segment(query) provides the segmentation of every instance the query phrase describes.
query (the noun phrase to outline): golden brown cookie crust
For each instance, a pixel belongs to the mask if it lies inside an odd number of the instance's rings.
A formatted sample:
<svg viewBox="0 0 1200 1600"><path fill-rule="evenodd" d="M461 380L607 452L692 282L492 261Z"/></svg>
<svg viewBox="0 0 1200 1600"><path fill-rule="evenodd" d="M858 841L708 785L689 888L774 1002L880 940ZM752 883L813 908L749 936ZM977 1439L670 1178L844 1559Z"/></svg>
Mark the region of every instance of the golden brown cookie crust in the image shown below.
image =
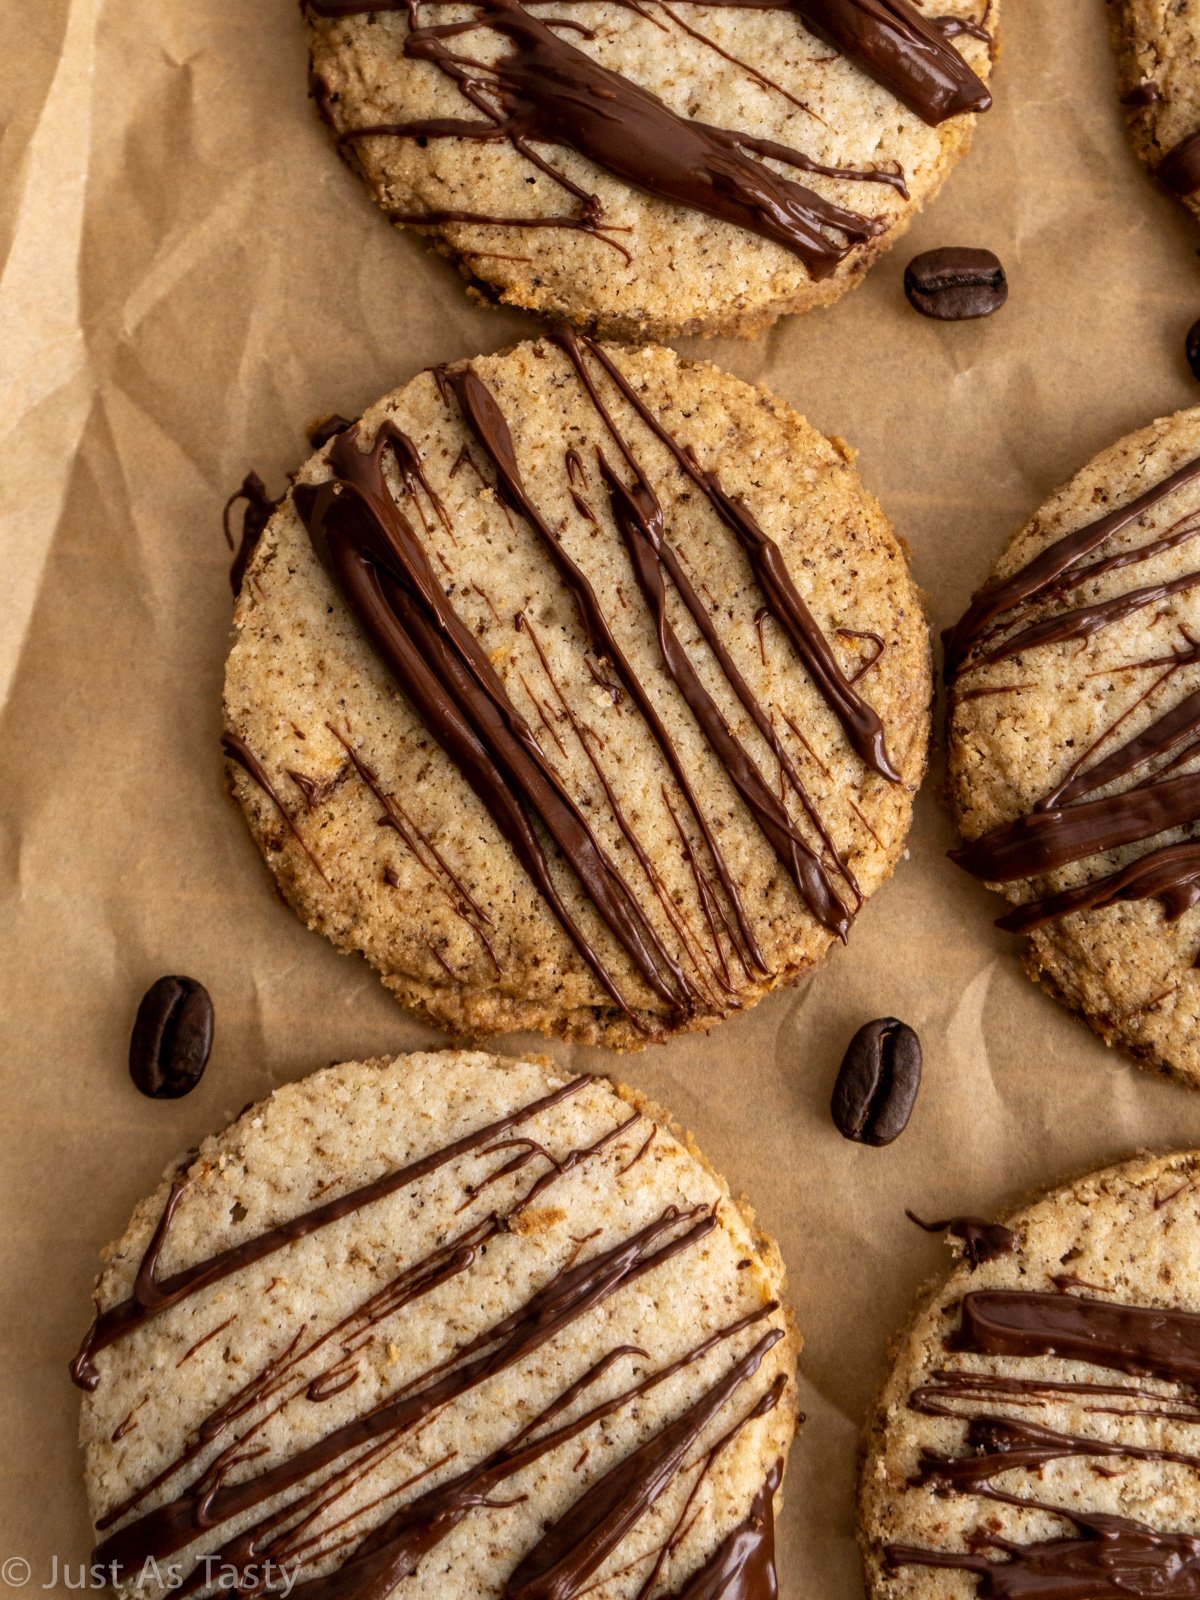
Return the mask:
<svg viewBox="0 0 1200 1600"><path fill-rule="evenodd" d="M1153 173L1174 148L1200 128L1200 3L1196 0L1109 0L1110 25L1120 67L1120 91L1135 150ZM1200 216L1200 192L1179 196L1193 213Z"/></svg>
<svg viewBox="0 0 1200 1600"><path fill-rule="evenodd" d="M1200 1311L1200 1152L1140 1157L1051 1191L1002 1219L1016 1239L1016 1249L973 1267L956 1244L959 1266L923 1291L913 1318L888 1351L889 1371L865 1424L858 1496L859 1538L870 1600L974 1600L978 1584L972 1572L887 1562L888 1545L963 1553L977 1529L1019 1545L1078 1533L1069 1522L1043 1512L1025 1511L967 1492L939 1493L934 1485L916 1483L924 1451L952 1459L964 1455L964 1421L984 1413L1110 1444L1192 1451L1195 1428L1183 1418L1193 1402L1187 1385L1128 1375L1052 1356L997 1357L955 1353L946 1346L959 1324L962 1295L977 1292L1067 1293L1129 1305ZM997 1489L1029 1500L1130 1518L1160 1529L1193 1529L1196 1515L1193 1473L1179 1466L1121 1456L1100 1460L1081 1455L1050 1461L1039 1470L1016 1467L994 1479ZM1003 1390L1006 1378L1022 1383L1123 1384L1133 1389L1135 1410L1119 1413L1120 1394L1089 1395L1087 1390L1025 1391L1037 1404L1022 1405L1018 1390ZM1000 1389L948 1403L949 1415L941 1415L945 1370L977 1372L1000 1382ZM1139 1413L1141 1388L1158 1397L1176 1420ZM915 1410L908 1402L919 1385L938 1390L930 1404ZM988 1554L1003 1562L1002 1546Z"/></svg>
<svg viewBox="0 0 1200 1600"><path fill-rule="evenodd" d="M338 1566L385 1516L474 1465L617 1347L630 1347L563 1417L583 1412L745 1320L694 1362L523 1470L423 1557L413 1591L472 1600L496 1593L524 1553L603 1475L692 1404L765 1337L763 1356L702 1435L668 1489L604 1563L614 1595L633 1598L690 1496L691 1529L672 1552L662 1576L676 1584L705 1563L785 1459L797 1422L794 1372L800 1341L788 1308L779 1251L658 1107L599 1078L572 1080L547 1064L448 1051L329 1067L251 1107L171 1175L181 1187L156 1275L163 1280L550 1097L561 1096L508 1131L154 1315L95 1357L99 1381L84 1402L81 1431L92 1512L100 1522L175 1462L206 1416L268 1367L272 1375L261 1402L236 1410L210 1447L99 1531L122 1530L205 1472L207 1457L241 1439L240 1481L252 1480L423 1382L440 1361L453 1371L470 1358L469 1344L583 1259L599 1256L661 1220L665 1242L702 1223L697 1238L567 1321L561 1331L460 1392L358 1478L341 1457L313 1478L227 1518L217 1500L201 1537L171 1555L185 1574L201 1556L227 1550L232 1536L313 1492L328 1503L296 1540L262 1543L295 1581ZM136 1210L126 1235L108 1248L95 1299L102 1310L124 1300L172 1190L166 1182ZM379 1312L389 1279L500 1217L467 1262L429 1289ZM703 1472L705 1453L733 1426L734 1435ZM152 1580L128 1592L161 1592ZM776 1403L747 1416L770 1393Z"/></svg>
<svg viewBox="0 0 1200 1600"><path fill-rule="evenodd" d="M969 668L950 693L948 790L963 839L972 841L1038 807L1101 737L1097 760L1139 733L1195 687L1187 640L1200 631L1200 599L1189 587L1092 634ZM1031 977L1086 1021L1107 1043L1120 1045L1144 1064L1193 1084L1200 1081L1200 973L1194 966L1200 945L1200 912L1192 908L1172 918L1157 899L1124 901L1050 920L1031 932L1024 960ZM1101 453L1047 503L1012 541L993 577L1010 577L1056 540L1136 498L1200 455L1200 409L1157 421ZM1015 907L1125 868L1143 852L1188 839L1195 830L1190 823L1137 844L1096 854L1034 879L1024 878L1000 887ZM1189 535L1156 557L1112 570L1048 608L1097 605L1133 590L1186 578L1196 561ZM1200 511L1200 488L1190 482L1088 558L1096 561L1188 528ZM1175 773L1191 770L1180 745Z"/></svg>
<svg viewBox="0 0 1200 1600"><path fill-rule="evenodd" d="M679 753L768 971L746 970L730 941L737 914L658 742L608 670L593 659L574 604L529 525L498 500L489 466L435 377L426 373L366 413L364 441L389 417L416 440L447 520L409 504L447 590L534 733L696 992L689 1013L669 1008L645 985L561 862L554 880L629 1003L618 1009L550 911L477 795L419 721L332 587L288 498L274 516L249 567L237 606L225 691L226 728L254 752L291 819L239 765L228 767L234 791L286 900L341 949L364 953L402 1003L461 1038L526 1027L629 1049L683 1028L704 1028L811 967L834 938L806 905L665 670L655 627L608 509L595 451L616 449L562 350L544 340L472 364L506 413L525 476L548 523L588 575L617 639ZM869 769L770 616L745 556L702 494L594 365L601 392L661 498L668 535L743 679L768 715L806 796L789 795L790 816L820 854L825 848L810 819L817 815L865 899L891 873L902 847L926 754L930 684L927 628L896 537L844 456L774 396L652 346L609 353L643 400L763 524L847 675L881 719L898 782ZM672 590L667 613L712 698L773 789L781 768ZM302 485L329 477L323 451L300 472ZM856 903L845 879L833 872L848 907Z"/></svg>
<svg viewBox="0 0 1200 1600"><path fill-rule="evenodd" d="M457 265L478 297L566 320L608 337L669 339L689 335L753 336L782 315L830 303L859 282L875 258L894 243L969 146L975 117L961 114L933 128L808 31L790 11L627 6L596 1L584 7L593 38L565 35L615 70L662 97L678 114L791 146L825 165L860 169L897 164L904 170L908 199L884 184L794 173L806 186L856 212L887 218L885 231L852 250L831 277L818 280L788 248L736 226L626 186L571 150L546 147L553 166L585 192L599 196L606 222L633 259L586 232L446 223L418 230ZM404 61L401 48L408 22L397 12L338 19L309 18L312 70L317 99L344 155L388 215L409 217L434 210L516 216L564 214L579 205L506 145L440 140L346 139L352 130L422 118L474 115L460 93L430 65ZM952 45L985 83L991 75L1000 6L990 0L986 16L993 44L962 33ZM939 16L978 21L980 0L939 0ZM567 3L537 14L580 20L581 6Z"/></svg>

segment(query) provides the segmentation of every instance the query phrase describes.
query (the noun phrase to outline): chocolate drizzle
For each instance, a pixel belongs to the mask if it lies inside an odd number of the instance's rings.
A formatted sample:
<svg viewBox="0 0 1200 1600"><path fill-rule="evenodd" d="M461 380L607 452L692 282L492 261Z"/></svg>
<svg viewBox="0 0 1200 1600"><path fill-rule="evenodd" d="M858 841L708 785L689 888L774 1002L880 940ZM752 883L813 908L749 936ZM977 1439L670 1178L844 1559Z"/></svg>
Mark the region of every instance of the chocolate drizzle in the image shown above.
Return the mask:
<svg viewBox="0 0 1200 1600"><path fill-rule="evenodd" d="M192 1551L177 1590L182 1600L211 1588L217 1571L235 1570L250 1585L265 1561L289 1573L300 1600L383 1600L474 1511L518 1503L525 1496L500 1493L508 1480L730 1343L738 1347L698 1396L600 1475L585 1479L570 1509L519 1556L504 1591L506 1600L573 1600L661 1497L694 1466L695 1448L785 1335L779 1326L759 1327L779 1309L772 1302L728 1322L663 1365L642 1350L617 1344L482 1460L452 1469L453 1450L386 1494L416 1488L367 1533L344 1531L361 1513L323 1523L322 1514L450 1405L566 1333L579 1318L706 1239L717 1225L707 1207L675 1203L609 1247L578 1260L586 1238L513 1310L458 1345L449 1356L289 1455L261 1461L263 1427L289 1403L318 1405L354 1389L357 1357L379 1323L471 1267L486 1245L576 1167L618 1146L641 1117L637 1111L588 1144L556 1158L536 1138L505 1136L577 1093L586 1081L578 1078L427 1155L160 1282L156 1265L188 1184L178 1179L136 1276L133 1296L98 1317L72 1369L77 1381L93 1386L101 1379L93 1357L145 1321L282 1248L467 1156L506 1156L490 1176L468 1188L468 1200L535 1160L548 1167L504 1213L493 1212L409 1265L334 1326L306 1335L307 1327L204 1421L183 1453L102 1520L95 1560L124 1575ZM676 1594L694 1600L776 1600L771 1509L782 1471L777 1465L741 1521ZM655 1575L686 1532L685 1515L710 1464L744 1427L776 1408L789 1380L780 1372L699 1456L700 1473L654 1561ZM339 1549L346 1552L334 1569L306 1577L304 1570ZM611 1372L629 1363L642 1371L611 1393ZM609 1393L581 1412L577 1404L604 1379ZM327 1345L336 1353L313 1377L311 1359ZM190 1469L191 1482L161 1498L162 1490ZM634 1164L618 1152L614 1183ZM433 1472L442 1474L431 1487L416 1487Z"/></svg>
<svg viewBox="0 0 1200 1600"><path fill-rule="evenodd" d="M593 584L539 506L523 475L511 429L494 393L472 366L434 373L444 405L459 412L482 466L470 457L483 489L529 529L573 603L586 640L585 667L619 711L636 711L666 766L682 808L664 784L661 796L695 886L701 929L670 892L627 815L600 758L604 742L580 720L557 677L532 619L518 612L514 626L527 636L556 704L535 692L523 670L516 673L536 721L527 721L435 570L427 538L439 529L455 543L454 522L427 475L418 446L389 420L364 451L358 425L347 426L327 444L328 481L295 486L292 501L329 576L406 699L484 805L499 832L616 1010L636 1029L649 1032L652 1017L718 1014L740 1000L731 960L755 983L771 976L744 895L726 859L717 823L702 804L693 769L621 643ZM620 472L597 445L593 473L574 446L564 456L571 501L592 528L606 510L628 555L636 587L615 588L622 609L644 604L664 671L696 729L817 924L843 939L865 897L776 726L776 708L762 703L750 686L668 533L663 508L631 437L615 419L621 401L668 452L742 552L765 600L757 621L771 618L865 767L886 781L897 781L878 716L843 669L787 570L782 553L752 515L660 420L600 344L559 327L550 339L566 357L616 454ZM353 741L330 725L355 770L385 809L381 821L394 829L482 942L500 978L493 920L384 787ZM627 874L599 843L586 806L554 761L568 755L559 727L575 737L600 785L611 816L651 893L644 906ZM778 766L778 785L722 711L670 619L671 590L692 621L726 685ZM243 741L231 737L226 750L264 787L302 844L295 822ZM649 996L633 995L614 973L605 931ZM582 894L583 914L572 909L559 879L565 868ZM783 721L828 779L801 729L786 714ZM872 667L888 647L881 635L871 633ZM320 792L301 789L312 812L319 808ZM431 947L443 974L456 976L439 951Z"/></svg>
<svg viewBox="0 0 1200 1600"><path fill-rule="evenodd" d="M132 1297L97 1315L70 1367L72 1379L81 1387L95 1389L100 1377L93 1358L149 1318L301 1239L419 1181L450 1161L488 1144L491 1140L560 1103L583 1088L587 1079L575 1078L551 1093L423 1158L289 1220L265 1232L160 1281L157 1276L157 1266L173 1213L185 1189L182 1179L172 1184L167 1204L136 1275Z"/></svg>
<svg viewBox="0 0 1200 1600"><path fill-rule="evenodd" d="M889 184L905 193L903 173L888 169L829 167L779 142L678 115L654 94L600 63L560 34L566 28L589 40L590 30L557 16L543 21L518 0L473 0L473 19L444 24L424 24L421 14L434 0L306 0L310 15L331 20L387 10L407 13L402 51L409 60L431 63L456 86L477 117L436 117L344 129L343 144L370 138L504 142L581 206L575 215L505 216L451 209L391 214L396 222L419 225L464 223L524 228L565 228L587 232L630 259L630 254L606 223L598 196L569 179L539 152L547 146L572 149L605 172L658 199L712 216L781 245L802 260L813 279L829 277L852 250L884 231L887 221L847 209L767 165L768 159L791 169L845 180ZM950 42L951 31L922 16L907 0L700 0L706 5L763 10L793 10L816 35L843 53L930 125L991 106L986 87ZM510 48L489 60L463 54L462 40L482 30L500 36ZM673 24L799 105L790 94L662 7ZM327 121L333 109L322 84L313 85ZM638 0L620 0L641 15Z"/></svg>
<svg viewBox="0 0 1200 1600"><path fill-rule="evenodd" d="M1017 1235L1005 1226L974 1217L960 1217L934 1222L924 1222L910 1210L906 1210L906 1216L919 1227L930 1233L945 1232L962 1242L964 1254L972 1268L1014 1252L1018 1245Z"/></svg>
<svg viewBox="0 0 1200 1600"><path fill-rule="evenodd" d="M1128 719L1200 658L1195 642L1182 626L1183 644L1163 655L1108 669L1114 677L1125 671L1155 671L1150 687L1102 729L1054 789L1029 811L952 851L952 859L979 878L998 884L1037 880L1087 858L1145 843L1164 833L1200 822L1200 773L1176 771L1200 757L1200 690L1192 689L1134 734L1101 755ZM1167 580L1137 585L1085 606L1071 605L1068 597L1099 580L1180 549L1200 536L1200 512L1183 514L1160 535L1104 555L1097 552L1200 478L1200 460L1190 461L1129 502L1051 543L1021 569L982 590L946 641L946 674L959 698L1007 689L960 689L963 678L980 667L1077 640L1083 649L1090 638L1143 610L1200 587L1200 571L1185 571ZM1027 934L1051 919L1135 900L1157 899L1172 922L1200 901L1200 839L1159 844L1080 883L1059 890L1047 885L998 921L1001 928Z"/></svg>
<svg viewBox="0 0 1200 1600"><path fill-rule="evenodd" d="M909 1398L912 1410L965 1421L964 1454L922 1450L913 1486L1049 1514L1073 1526L1070 1535L1025 1543L1001 1533L993 1520L970 1534L966 1551L924 1549L895 1543L884 1550L889 1570L911 1565L964 1570L977 1576L979 1596L1001 1600L1128 1600L1129 1594L1200 1597L1200 1540L1193 1535L998 1489L995 1480L1019 1472L1038 1480L1048 1463L1075 1458L1101 1462L1160 1462L1200 1471L1200 1455L1124 1438L1096 1438L991 1410L972 1414L959 1408L973 1403L1048 1406L1061 1397L1086 1414L1200 1424L1193 1393L1200 1373L1200 1315L1171 1308L1138 1306L1035 1291L999 1290L964 1295L959 1329L945 1342L950 1350L1007 1361L1047 1356L1183 1386L1183 1396L1138 1385L1025 1377L971 1368L938 1371ZM1104 1403L1145 1399L1160 1402L1153 1407Z"/></svg>

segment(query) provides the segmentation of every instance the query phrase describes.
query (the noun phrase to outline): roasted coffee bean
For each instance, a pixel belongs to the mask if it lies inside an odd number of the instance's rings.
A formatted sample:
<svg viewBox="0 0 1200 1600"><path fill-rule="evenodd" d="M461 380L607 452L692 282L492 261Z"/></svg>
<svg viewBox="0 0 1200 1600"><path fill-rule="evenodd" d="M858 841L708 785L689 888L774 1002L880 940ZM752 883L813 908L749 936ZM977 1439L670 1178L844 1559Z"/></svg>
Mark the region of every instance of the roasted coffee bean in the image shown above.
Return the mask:
<svg viewBox="0 0 1200 1600"><path fill-rule="evenodd" d="M213 1035L213 1006L205 986L188 977L164 976L151 986L139 1005L130 1041L129 1073L138 1090L154 1098L178 1098L190 1092L200 1080L210 1055Z"/></svg>
<svg viewBox="0 0 1200 1600"><path fill-rule="evenodd" d="M1200 320L1196 321L1188 331L1185 348L1187 361L1194 376L1200 380Z"/></svg>
<svg viewBox="0 0 1200 1600"><path fill-rule="evenodd" d="M831 1107L834 1123L845 1138L876 1147L892 1143L907 1126L920 1087L922 1056L919 1038L911 1028L891 1016L867 1023L855 1033L847 1049L834 1088Z"/></svg>
<svg viewBox="0 0 1200 1600"><path fill-rule="evenodd" d="M951 321L975 319L992 315L1004 305L1008 296L1008 285L1003 267L992 251L948 246L923 253L912 259L905 272L904 285L907 297L916 310L927 317Z"/></svg>

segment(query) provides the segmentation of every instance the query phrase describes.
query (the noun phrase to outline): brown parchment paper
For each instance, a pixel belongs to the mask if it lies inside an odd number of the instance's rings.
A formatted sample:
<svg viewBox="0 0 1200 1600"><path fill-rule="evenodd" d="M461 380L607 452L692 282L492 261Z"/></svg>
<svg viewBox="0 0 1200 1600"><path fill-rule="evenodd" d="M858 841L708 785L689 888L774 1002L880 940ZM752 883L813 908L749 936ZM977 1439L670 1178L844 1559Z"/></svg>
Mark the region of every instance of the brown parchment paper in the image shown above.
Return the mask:
<svg viewBox="0 0 1200 1600"><path fill-rule="evenodd" d="M66 1595L91 1542L75 1447L77 1400L64 1366L86 1322L97 1253L174 1156L274 1086L327 1062L429 1044L362 963L340 957L277 902L239 815L223 796L217 738L230 605L219 507L251 465L276 489L305 455L304 426L334 409L351 415L425 364L493 350L534 332L531 319L472 306L449 268L388 228L332 151L306 100L304 36L294 0L12 0L0 5L0 503L4 540L0 587L0 1132L4 1149L0 1238L0 1585ZM1031 1190L1137 1149L1200 1144L1200 1094L1154 1080L1105 1048L1022 977L1014 943L991 927L999 905L943 859L952 833L937 792L937 754L904 863L840 949L808 981L711 1034L621 1060L514 1036L500 1049L543 1048L577 1067L616 1071L670 1105L782 1242L805 1335L802 1397L809 1421L792 1455L780 1532L781 1587L788 1600L854 1600L862 1594L852 1533L856 1434L892 1334L944 1251L903 1216L995 1211ZM862 474L907 539L937 627L953 620L1010 532L1091 453L1153 417L1200 400L1182 357L1184 331L1200 312L1195 225L1139 168L1126 143L1101 0L1005 0L1003 59L974 151L900 246L837 308L781 323L765 340L695 347L740 375L772 385L820 427L858 445ZM909 1132L885 1152L845 1144L828 1121L828 1094L846 1038L866 1018L891 1012L917 1026L926 1046L926 1082ZM217 1003L217 1045L204 1084L184 1102L154 1104L135 1093L124 1071L128 1029L142 989L164 971L201 977ZM1010 304L993 322L941 327L911 313L900 290L904 262L918 249L946 243L994 247L1011 275Z"/></svg>

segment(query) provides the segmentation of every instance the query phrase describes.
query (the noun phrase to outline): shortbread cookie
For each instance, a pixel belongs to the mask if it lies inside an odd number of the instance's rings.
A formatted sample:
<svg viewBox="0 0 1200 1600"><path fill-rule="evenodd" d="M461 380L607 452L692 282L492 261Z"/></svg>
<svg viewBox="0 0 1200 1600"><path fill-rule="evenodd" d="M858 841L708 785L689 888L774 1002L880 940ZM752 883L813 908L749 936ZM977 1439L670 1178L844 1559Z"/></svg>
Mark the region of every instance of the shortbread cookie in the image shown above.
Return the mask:
<svg viewBox="0 0 1200 1600"><path fill-rule="evenodd" d="M530 1027L626 1048L714 1022L809 967L840 936L900 854L925 756L929 686L926 627L895 536L847 462L847 447L826 441L772 396L664 350L618 351L563 332L505 355L421 375L331 442L303 469L251 558L237 606L224 700L231 782L286 899L343 950L363 952L402 1001L461 1038Z"/></svg>
<svg viewBox="0 0 1200 1600"><path fill-rule="evenodd" d="M417 229L454 260L480 295L624 338L758 332L780 315L836 300L898 236L969 144L976 113L986 109L998 0L938 0L936 16L907 0L575 0L478 0L463 6L429 0L307 0L313 95L341 150L393 222Z"/></svg>
<svg viewBox="0 0 1200 1600"><path fill-rule="evenodd" d="M1200 1080L1200 908L1200 542L1200 409L1154 423L1101 454L1048 502L1014 541L948 641L951 796L966 844L954 857L974 875L999 887L1015 907L998 926L1030 936L1025 961L1030 974L1101 1033L1147 1063L1194 1083Z"/></svg>
<svg viewBox="0 0 1200 1600"><path fill-rule="evenodd" d="M796 1336L784 1304L779 1252L659 1110L598 1078L567 1077L548 1066L447 1052L335 1066L279 1090L201 1146L136 1212L124 1237L109 1249L95 1297L99 1313L72 1368L86 1393L81 1427L88 1491L99 1542L94 1555L124 1593L144 1597L270 1590L304 1600L384 1600L389 1594L444 1600L513 1600L774 1594L773 1514L796 1416Z"/></svg>
<svg viewBox="0 0 1200 1600"><path fill-rule="evenodd" d="M1109 0L1110 16L1121 68L1121 95L1137 153L1165 185L1200 216L1200 0Z"/></svg>
<svg viewBox="0 0 1200 1600"><path fill-rule="evenodd" d="M1200 1403L1200 1153L1131 1161L1056 1191L1008 1219L1010 1249L993 1250L978 1266L966 1260L928 1297L896 1349L895 1362L868 1424L860 1490L860 1532L870 1600L1129 1600L1135 1596L1191 1596L1200 1580Z"/></svg>

